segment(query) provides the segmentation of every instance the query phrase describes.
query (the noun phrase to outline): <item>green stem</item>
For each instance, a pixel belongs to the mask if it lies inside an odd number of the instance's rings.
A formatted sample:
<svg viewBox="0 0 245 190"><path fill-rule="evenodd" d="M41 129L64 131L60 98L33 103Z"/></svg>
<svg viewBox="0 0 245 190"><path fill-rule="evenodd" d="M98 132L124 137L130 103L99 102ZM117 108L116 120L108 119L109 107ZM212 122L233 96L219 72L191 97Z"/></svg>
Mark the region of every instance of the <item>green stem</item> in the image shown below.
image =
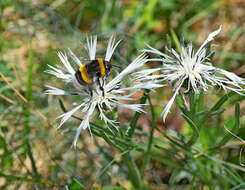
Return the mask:
<svg viewBox="0 0 245 190"><path fill-rule="evenodd" d="M141 112L136 112L132 120L131 119L130 128L128 132L128 137L132 138L133 134L134 134L137 122L141 114ZM144 91L144 94L140 101L140 104L145 104L150 91L150 89L149 91L148 89Z"/></svg>
<svg viewBox="0 0 245 190"><path fill-rule="evenodd" d="M128 153L123 156L124 160L124 163L126 163L128 170L128 175L132 183L132 184L136 190L142 190L143 188L143 181L141 177L140 173L137 166L135 162L130 154L131 153Z"/></svg>
<svg viewBox="0 0 245 190"><path fill-rule="evenodd" d="M189 113L191 114L186 115L184 114L183 116L190 126L192 130L192 135L190 139L187 143L188 146L193 146L191 145L195 144L199 137L199 133L200 127L198 125L198 118L195 116L197 111L197 108L199 104L199 100L198 95L194 94L196 93L193 93L189 94L189 103L190 107L189 108Z"/></svg>
<svg viewBox="0 0 245 190"><path fill-rule="evenodd" d="M196 112L196 106L197 104L196 99L197 101L196 94L195 93L191 93L190 95L189 93L189 100L190 108L189 108L191 115L195 114Z"/></svg>
<svg viewBox="0 0 245 190"><path fill-rule="evenodd" d="M124 162L126 165L128 169L128 175L135 189L140 190L144 188L144 186L143 181L141 177L140 172L135 162L131 156L130 154L130 150L128 149L130 144L126 146L128 150L127 150L123 152L122 148L118 146L114 146L116 145L110 140L111 136L106 133L107 132L101 131L101 135L107 143L115 147L122 152L123 158L124 158ZM134 116L130 125L131 127L129 131L129 137L131 138L133 135L134 134L137 122L141 113L136 113ZM146 101L149 93L149 90L146 90L144 93L143 97L142 97L140 102L141 104L145 104ZM59 101L62 111L63 110L65 113L66 109L62 101L60 99ZM99 126L97 126L93 124L92 123L93 127L97 128ZM72 117L74 117L77 119L81 120L81 119L75 116ZM117 140L117 138L113 137L112 136L113 140ZM128 143L123 141L122 141L122 143ZM99 127L100 131L101 130L103 129ZM130 143L132 143L131 140Z"/></svg>
<svg viewBox="0 0 245 190"><path fill-rule="evenodd" d="M197 141L199 137L199 129L194 122L194 121L187 116L185 115L183 115L183 116L188 123L192 130L192 135L190 139L187 143L188 146L192 146Z"/></svg>
<svg viewBox="0 0 245 190"><path fill-rule="evenodd" d="M156 119L153 105L152 104L150 96L148 96L148 100L150 105L151 115L152 119L151 117L151 127L150 134L148 142L147 150L145 156L144 155L142 165L140 170L142 177L144 174L144 172L147 164L150 160L151 151L153 140L154 131L156 127Z"/></svg>

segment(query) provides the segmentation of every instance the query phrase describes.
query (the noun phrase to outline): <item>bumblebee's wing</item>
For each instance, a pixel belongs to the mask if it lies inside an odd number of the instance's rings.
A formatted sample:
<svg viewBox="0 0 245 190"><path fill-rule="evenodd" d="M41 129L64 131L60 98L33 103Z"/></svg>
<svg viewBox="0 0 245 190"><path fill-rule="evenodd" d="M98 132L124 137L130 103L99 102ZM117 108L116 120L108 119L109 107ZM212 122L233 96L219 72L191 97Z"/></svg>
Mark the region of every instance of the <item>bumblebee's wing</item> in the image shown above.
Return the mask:
<svg viewBox="0 0 245 190"><path fill-rule="evenodd" d="M87 48L90 60L95 60L96 50L97 41L97 37L96 35L93 39L93 36L89 37L91 38L87 37Z"/></svg>
<svg viewBox="0 0 245 190"><path fill-rule="evenodd" d="M106 53L105 60L106 61L110 62L112 56L116 48L120 42L122 40L119 40L116 44L115 41L115 37L112 35L109 40L107 47Z"/></svg>

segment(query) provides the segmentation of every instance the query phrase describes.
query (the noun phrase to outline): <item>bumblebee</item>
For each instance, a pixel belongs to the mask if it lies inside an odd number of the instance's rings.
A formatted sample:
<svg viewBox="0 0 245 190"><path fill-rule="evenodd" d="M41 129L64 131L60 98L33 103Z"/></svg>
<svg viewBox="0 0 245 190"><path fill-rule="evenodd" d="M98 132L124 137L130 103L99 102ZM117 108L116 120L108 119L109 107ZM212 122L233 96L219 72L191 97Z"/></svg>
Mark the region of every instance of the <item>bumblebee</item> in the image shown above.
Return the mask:
<svg viewBox="0 0 245 190"><path fill-rule="evenodd" d="M94 82L94 78L97 78L97 80L99 83L100 87L102 87L98 79L102 77L108 77L112 68L112 64L102 58L98 58L96 59L91 61L90 63L80 66L80 68L76 71L75 76L78 82L82 85L88 85Z"/></svg>
<svg viewBox="0 0 245 190"><path fill-rule="evenodd" d="M110 73L112 68L111 59L114 52L116 48L120 42L120 39L119 41L115 43L115 37L113 36L110 37L107 47L106 52L105 58L96 58L95 56L96 52L97 36L93 37L87 39L87 48L89 55L90 61L89 63L84 65L80 64L78 65L80 65L79 69L75 72L75 77L80 84L88 87L92 96L92 92L93 84L97 82L99 85L100 89L103 93L104 96L104 90L103 88L104 84L104 80Z"/></svg>

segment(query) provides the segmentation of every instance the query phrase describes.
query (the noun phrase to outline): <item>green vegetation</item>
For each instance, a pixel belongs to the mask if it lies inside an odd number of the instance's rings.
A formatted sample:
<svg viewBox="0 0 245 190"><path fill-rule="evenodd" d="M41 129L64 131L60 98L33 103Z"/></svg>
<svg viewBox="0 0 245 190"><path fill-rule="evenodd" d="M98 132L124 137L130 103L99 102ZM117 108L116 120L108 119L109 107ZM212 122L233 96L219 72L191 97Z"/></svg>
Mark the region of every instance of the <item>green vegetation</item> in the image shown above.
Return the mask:
<svg viewBox="0 0 245 190"><path fill-rule="evenodd" d="M103 45L99 46L98 53L104 53L108 37L116 32L117 37L123 40L113 58L113 64L120 65L119 71L126 67L148 44L164 53L164 47L168 45L180 51L182 38L199 46L210 32L222 25L223 29L211 47L217 51L213 57L213 65L231 71L244 78L245 40L243 22L245 15L243 1L233 0L111 0L104 1L80 0L1 0L0 5L0 189L27 189L78 190L82 189L117 190L132 189L137 190L188 189L229 189L236 190L245 189L245 156L243 151L245 135L245 97L232 92L225 92L216 88L207 92L188 96L191 105L187 105L183 96L178 95L167 121L163 124L161 113L171 96L171 88L167 87L158 89L149 96L149 91L136 93L142 103L147 103L146 113L133 113L123 109L114 111L111 117L120 117L122 124L119 131L110 131L103 122L95 120L91 124L92 138L87 130L82 131L76 150L70 146L82 116L77 113L57 131L57 117L72 107L73 97L55 97L44 94L46 84L54 84L62 89L62 82L44 72L48 65L60 64L57 54L57 50L66 51L69 47L82 61L88 57L84 46L88 35L98 35ZM161 66L161 62L152 62L146 65L152 68Z"/></svg>

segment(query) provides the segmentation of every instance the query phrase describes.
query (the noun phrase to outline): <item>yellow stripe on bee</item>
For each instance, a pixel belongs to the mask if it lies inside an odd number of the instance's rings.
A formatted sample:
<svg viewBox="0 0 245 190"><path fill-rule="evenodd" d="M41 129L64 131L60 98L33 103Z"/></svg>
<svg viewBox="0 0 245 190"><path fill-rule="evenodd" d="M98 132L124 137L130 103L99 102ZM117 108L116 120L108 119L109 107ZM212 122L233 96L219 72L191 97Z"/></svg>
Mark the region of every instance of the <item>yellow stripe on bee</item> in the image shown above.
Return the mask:
<svg viewBox="0 0 245 190"><path fill-rule="evenodd" d="M91 83L92 81L93 80L89 77L86 67L86 65L81 65L83 66L80 66L79 70L81 73L82 79L87 83Z"/></svg>
<svg viewBox="0 0 245 190"><path fill-rule="evenodd" d="M106 73L106 71L104 61L102 58L97 58L97 60L99 64L101 74L103 77Z"/></svg>

